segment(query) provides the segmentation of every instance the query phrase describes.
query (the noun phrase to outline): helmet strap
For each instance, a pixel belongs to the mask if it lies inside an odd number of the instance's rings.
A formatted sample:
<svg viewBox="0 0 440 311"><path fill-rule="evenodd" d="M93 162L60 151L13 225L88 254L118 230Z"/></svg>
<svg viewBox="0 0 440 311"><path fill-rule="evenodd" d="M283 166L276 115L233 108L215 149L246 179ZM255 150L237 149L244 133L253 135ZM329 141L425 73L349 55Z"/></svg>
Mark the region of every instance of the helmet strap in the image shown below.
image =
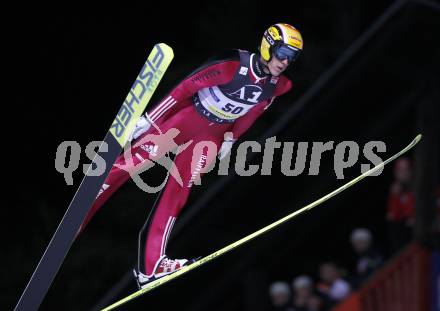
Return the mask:
<svg viewBox="0 0 440 311"><path fill-rule="evenodd" d="M260 56L257 60L257 64L256 65L261 67L263 72L267 75L270 75L271 74L266 61L262 59L261 54Z"/></svg>

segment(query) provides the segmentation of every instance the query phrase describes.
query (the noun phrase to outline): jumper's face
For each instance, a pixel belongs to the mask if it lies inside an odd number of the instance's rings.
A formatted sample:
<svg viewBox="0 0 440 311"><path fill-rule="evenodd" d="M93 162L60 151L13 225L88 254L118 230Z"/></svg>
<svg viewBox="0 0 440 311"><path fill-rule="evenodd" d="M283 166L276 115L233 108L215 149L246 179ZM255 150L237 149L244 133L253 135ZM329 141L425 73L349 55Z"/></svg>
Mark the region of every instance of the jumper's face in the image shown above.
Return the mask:
<svg viewBox="0 0 440 311"><path fill-rule="evenodd" d="M286 70L289 65L289 61L288 59L280 60L274 56L273 56L269 62L268 61L267 66L269 70L271 75L275 76L279 76L280 74Z"/></svg>

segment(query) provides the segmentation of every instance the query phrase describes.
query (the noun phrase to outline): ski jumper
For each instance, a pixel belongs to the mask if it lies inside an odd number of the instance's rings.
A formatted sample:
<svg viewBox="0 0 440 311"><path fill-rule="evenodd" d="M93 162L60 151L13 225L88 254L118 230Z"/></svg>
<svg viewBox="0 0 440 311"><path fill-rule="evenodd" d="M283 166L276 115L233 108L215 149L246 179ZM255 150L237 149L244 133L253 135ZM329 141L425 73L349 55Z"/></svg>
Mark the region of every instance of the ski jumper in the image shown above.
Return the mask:
<svg viewBox="0 0 440 311"><path fill-rule="evenodd" d="M179 146L191 141L188 147L176 155L173 169L177 170L183 182L182 187L171 174L154 209L151 213L146 234L143 261L145 275L151 275L162 257L165 256L167 243L174 224L187 200L194 181L202 176L204 168L215 162L217 153L224 139L224 132L233 132L233 139L238 139L272 103L276 96L282 95L291 88L291 81L284 76L275 77L264 73L258 54L252 54L243 50L232 50L217 58L210 60L182 81L157 105L147 113L149 119L155 123L163 134L173 128L179 131L174 140ZM103 203L124 183L130 178L129 173L117 165L127 165L123 153L118 158L111 170L93 205L89 211L80 230L84 228ZM171 147L168 141L149 141L137 143L148 135L160 135L159 131L152 125L148 131L132 142L131 154L132 166L140 167L147 159L153 161L155 157L163 155ZM195 148L201 142L208 142L217 149L213 151L209 147Z"/></svg>

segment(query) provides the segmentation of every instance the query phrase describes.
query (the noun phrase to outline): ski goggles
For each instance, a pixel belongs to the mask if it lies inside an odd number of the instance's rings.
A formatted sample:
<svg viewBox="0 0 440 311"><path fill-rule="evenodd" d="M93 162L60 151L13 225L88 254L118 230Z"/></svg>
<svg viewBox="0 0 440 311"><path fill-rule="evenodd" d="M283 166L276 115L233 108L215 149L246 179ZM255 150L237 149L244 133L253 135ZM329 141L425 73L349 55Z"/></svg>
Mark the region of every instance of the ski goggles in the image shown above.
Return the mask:
<svg viewBox="0 0 440 311"><path fill-rule="evenodd" d="M298 49L286 44L282 43L281 44L275 45L272 47L273 51L273 55L279 60L283 62L286 58L290 64L291 63L296 60L301 53L301 50Z"/></svg>

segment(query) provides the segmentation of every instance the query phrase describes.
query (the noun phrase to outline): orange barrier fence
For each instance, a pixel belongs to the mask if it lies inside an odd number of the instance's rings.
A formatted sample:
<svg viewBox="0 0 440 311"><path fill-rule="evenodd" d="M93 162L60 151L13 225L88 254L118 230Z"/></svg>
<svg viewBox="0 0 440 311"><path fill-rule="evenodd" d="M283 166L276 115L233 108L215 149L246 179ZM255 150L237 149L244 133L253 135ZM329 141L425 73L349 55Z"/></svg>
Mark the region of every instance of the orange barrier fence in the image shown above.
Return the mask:
<svg viewBox="0 0 440 311"><path fill-rule="evenodd" d="M331 310L334 311L428 311L430 302L430 292L429 288L430 276L430 268L431 264L429 251L414 242L380 269L357 291L352 294L343 302Z"/></svg>

